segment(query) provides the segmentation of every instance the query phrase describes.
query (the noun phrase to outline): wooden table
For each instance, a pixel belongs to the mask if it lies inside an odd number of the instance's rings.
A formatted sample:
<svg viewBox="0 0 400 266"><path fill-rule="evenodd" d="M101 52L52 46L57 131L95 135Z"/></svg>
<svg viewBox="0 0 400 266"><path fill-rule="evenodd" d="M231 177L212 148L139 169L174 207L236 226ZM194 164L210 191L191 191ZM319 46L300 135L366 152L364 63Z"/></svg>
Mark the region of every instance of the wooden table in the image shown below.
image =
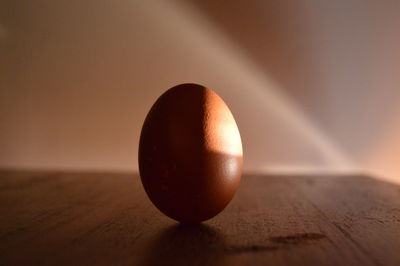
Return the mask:
<svg viewBox="0 0 400 266"><path fill-rule="evenodd" d="M146 196L137 174L41 172L7 171L0 171L0 265L367 265L400 265L400 186L365 176L284 176L244 175L239 190L231 204L220 214L213 219L197 226L182 226L164 216L154 207Z"/></svg>

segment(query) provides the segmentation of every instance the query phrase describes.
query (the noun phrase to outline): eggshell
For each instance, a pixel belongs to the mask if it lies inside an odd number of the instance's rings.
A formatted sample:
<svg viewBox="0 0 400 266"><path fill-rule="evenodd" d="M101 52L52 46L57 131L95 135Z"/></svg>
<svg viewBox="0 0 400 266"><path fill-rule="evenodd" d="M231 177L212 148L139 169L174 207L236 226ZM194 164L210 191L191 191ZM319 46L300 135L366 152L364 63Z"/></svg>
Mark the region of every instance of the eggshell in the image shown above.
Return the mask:
<svg viewBox="0 0 400 266"><path fill-rule="evenodd" d="M223 210L232 199L240 183L243 160L242 145L239 131L232 114L222 99L212 90L198 84L181 84L170 89L160 96L149 111L142 128L139 146L139 169L142 183L149 198L160 211L171 218L184 223L197 223L211 218Z"/></svg>

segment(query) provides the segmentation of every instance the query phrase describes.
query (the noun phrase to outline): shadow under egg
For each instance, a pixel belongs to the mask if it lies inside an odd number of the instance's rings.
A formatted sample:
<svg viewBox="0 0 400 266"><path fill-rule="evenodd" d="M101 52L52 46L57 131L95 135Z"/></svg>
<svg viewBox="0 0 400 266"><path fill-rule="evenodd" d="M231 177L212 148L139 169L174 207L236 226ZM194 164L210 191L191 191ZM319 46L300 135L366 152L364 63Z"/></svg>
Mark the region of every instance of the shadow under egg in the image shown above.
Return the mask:
<svg viewBox="0 0 400 266"><path fill-rule="evenodd" d="M141 265L151 266L160 265L227 265L229 264L221 250L224 250L225 244L223 236L219 231L208 225L202 224L178 224L169 227L163 230L152 238L142 258Z"/></svg>

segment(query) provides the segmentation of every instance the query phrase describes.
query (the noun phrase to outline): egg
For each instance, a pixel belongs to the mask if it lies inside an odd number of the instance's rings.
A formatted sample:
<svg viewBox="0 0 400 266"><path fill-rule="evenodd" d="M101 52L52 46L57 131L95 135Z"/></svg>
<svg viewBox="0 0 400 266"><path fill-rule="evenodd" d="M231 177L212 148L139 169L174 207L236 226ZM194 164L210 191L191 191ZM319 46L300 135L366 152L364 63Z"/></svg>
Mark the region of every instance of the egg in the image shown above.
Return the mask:
<svg viewBox="0 0 400 266"><path fill-rule="evenodd" d="M197 84L180 84L168 90L158 98L150 110L146 117L141 131L138 156L140 177L144 188L152 203L163 213L169 217L183 223L198 223L214 217L226 207L233 197L239 185L242 173L243 157L241 138L238 127L230 110L223 100L213 90Z"/></svg>

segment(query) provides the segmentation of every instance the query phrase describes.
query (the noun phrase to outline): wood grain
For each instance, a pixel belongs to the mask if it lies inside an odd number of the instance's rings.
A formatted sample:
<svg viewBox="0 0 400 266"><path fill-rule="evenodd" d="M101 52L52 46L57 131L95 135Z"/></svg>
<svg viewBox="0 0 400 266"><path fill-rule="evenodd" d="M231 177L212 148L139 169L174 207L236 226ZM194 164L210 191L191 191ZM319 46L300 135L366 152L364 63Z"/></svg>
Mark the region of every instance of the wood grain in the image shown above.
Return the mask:
<svg viewBox="0 0 400 266"><path fill-rule="evenodd" d="M400 265L400 186L364 176L284 176L244 175L238 192L231 204L215 218L197 226L183 226L164 216L153 206L146 196L137 174L42 172L10 171L0 171L0 265Z"/></svg>

